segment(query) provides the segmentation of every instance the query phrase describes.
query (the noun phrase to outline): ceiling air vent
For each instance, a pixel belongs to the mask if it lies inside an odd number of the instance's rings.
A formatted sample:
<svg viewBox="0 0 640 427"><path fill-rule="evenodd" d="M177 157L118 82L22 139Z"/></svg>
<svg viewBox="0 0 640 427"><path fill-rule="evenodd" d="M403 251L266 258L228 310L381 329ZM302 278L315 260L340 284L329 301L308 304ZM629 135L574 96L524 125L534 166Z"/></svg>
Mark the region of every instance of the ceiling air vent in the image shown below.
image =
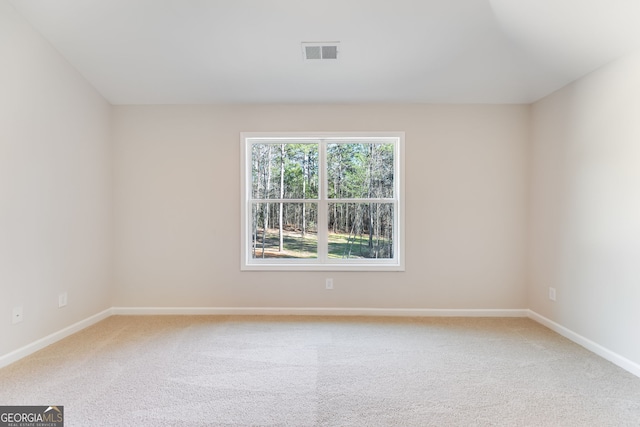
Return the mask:
<svg viewBox="0 0 640 427"><path fill-rule="evenodd" d="M303 56L304 60L333 60L337 59L339 42L302 42Z"/></svg>

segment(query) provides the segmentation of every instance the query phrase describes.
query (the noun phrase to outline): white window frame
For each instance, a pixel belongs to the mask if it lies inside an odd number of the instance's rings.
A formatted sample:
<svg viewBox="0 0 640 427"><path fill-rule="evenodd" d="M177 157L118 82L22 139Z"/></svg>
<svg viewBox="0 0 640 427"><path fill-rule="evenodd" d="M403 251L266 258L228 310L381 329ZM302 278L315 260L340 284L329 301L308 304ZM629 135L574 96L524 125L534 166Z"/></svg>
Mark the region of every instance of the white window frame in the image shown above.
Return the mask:
<svg viewBox="0 0 640 427"><path fill-rule="evenodd" d="M301 133L281 132L243 132L240 134L241 146L241 270L248 271L405 271L405 234L404 139L404 132L305 132ZM395 207L394 216L394 259L330 259L327 254L328 244L327 205L336 201L327 197L327 180L325 169L321 166L319 172L318 200L306 200L318 204L318 259L254 259L251 255L250 241L252 221L251 215L252 189L251 145L255 143L282 142L298 143L303 141L320 142L319 149L320 164L323 165L326 157L326 143L334 140L343 142L347 139L356 142L360 139L364 142L380 141L394 143L394 199L365 199L374 202L387 202L391 200ZM363 202L359 198L352 202ZM341 203L345 199L339 199Z"/></svg>

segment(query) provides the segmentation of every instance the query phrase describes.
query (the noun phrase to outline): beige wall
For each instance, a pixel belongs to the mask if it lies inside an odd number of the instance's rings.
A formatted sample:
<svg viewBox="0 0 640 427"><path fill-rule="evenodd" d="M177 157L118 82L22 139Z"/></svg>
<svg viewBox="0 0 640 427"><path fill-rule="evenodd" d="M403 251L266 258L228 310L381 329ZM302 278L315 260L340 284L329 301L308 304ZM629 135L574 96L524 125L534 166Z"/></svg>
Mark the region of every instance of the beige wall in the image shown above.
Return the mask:
<svg viewBox="0 0 640 427"><path fill-rule="evenodd" d="M0 356L97 313L111 306L110 271L112 229L110 127L110 105L27 24L19 17L7 2L0 0L0 210ZM24 305L24 322L11 325L12 307ZM58 293L68 291L69 306L58 310Z"/></svg>
<svg viewBox="0 0 640 427"><path fill-rule="evenodd" d="M581 335L640 365L640 342L638 330L640 320L640 55L634 55L612 64L536 103L532 112L532 134L531 247L530 283L528 294L530 308ZM549 286L557 288L557 302L553 303L547 298Z"/></svg>
<svg viewBox="0 0 640 427"><path fill-rule="evenodd" d="M118 106L114 108L116 246L115 251L115 306L277 307L490 308L526 308L525 267L526 202L529 106L392 106L336 105L332 106ZM406 272L398 273L240 272L240 131L359 131L406 131ZM334 277L335 290L324 291L324 278Z"/></svg>

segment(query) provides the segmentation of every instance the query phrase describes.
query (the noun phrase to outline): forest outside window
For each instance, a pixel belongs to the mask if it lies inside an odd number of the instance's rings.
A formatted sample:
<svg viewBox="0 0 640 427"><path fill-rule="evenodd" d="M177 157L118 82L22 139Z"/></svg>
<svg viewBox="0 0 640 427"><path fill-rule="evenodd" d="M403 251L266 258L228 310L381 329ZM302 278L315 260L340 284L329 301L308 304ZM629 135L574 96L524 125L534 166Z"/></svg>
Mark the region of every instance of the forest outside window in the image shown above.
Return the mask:
<svg viewBox="0 0 640 427"><path fill-rule="evenodd" d="M404 221L403 196L403 132L377 133L268 134L242 133L242 270L403 270Z"/></svg>

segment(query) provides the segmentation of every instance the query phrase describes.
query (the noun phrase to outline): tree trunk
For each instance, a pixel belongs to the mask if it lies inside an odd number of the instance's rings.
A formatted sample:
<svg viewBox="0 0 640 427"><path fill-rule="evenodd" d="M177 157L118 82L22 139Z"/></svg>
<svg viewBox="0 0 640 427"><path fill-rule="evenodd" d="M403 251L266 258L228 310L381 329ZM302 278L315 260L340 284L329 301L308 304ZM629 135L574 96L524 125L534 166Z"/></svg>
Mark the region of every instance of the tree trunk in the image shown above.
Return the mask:
<svg viewBox="0 0 640 427"><path fill-rule="evenodd" d="M368 174L368 197L371 198L372 196L372 183L373 161L373 145L369 145L369 157L368 161L369 165ZM370 204L369 209L369 248L372 249L373 247L373 206L374 205Z"/></svg>
<svg viewBox="0 0 640 427"><path fill-rule="evenodd" d="M268 144L267 157L267 171L266 182L264 192L264 197L266 200L269 196L271 180L271 156L272 146ZM269 225L269 215L270 207L269 203L266 203L263 226L262 247L262 257L265 258L265 244L267 232Z"/></svg>
<svg viewBox="0 0 640 427"><path fill-rule="evenodd" d="M302 198L305 199L306 197L306 189L308 177L308 153L306 147L305 149L303 163L303 180ZM306 205L304 202L302 205L302 229L301 233L304 238L306 231Z"/></svg>
<svg viewBox="0 0 640 427"><path fill-rule="evenodd" d="M284 164L285 156L285 145L281 143L281 150L280 179L280 199L284 199L284 172L285 168ZM282 252L284 248L283 247L283 204L284 203L280 202L279 207L279 252Z"/></svg>
<svg viewBox="0 0 640 427"><path fill-rule="evenodd" d="M253 206L251 207L252 211L252 231L253 235L252 242L252 246L253 258L257 258L258 236L258 216L259 212L260 204L255 206L255 212ZM254 161L255 161L254 168L258 176L255 196L251 197L257 197L260 193L260 177L259 173L260 171L260 156L255 156Z"/></svg>

